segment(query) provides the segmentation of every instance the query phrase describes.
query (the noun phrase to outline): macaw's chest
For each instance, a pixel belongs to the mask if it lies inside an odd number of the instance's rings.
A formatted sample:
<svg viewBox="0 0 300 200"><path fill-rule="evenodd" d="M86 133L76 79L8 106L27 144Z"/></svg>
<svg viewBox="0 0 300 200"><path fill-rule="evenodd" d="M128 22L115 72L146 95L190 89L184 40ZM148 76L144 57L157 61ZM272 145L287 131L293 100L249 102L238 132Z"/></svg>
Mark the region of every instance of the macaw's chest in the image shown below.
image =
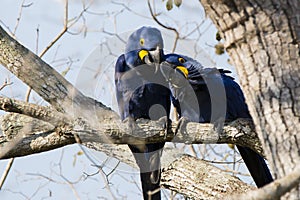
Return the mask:
<svg viewBox="0 0 300 200"><path fill-rule="evenodd" d="M148 119L157 120L160 118L165 116L169 116L171 103L170 98L170 90L163 86L158 84L148 83L139 88L134 91L130 99L129 104L129 112L132 117L136 119L139 118L143 118Z"/></svg>

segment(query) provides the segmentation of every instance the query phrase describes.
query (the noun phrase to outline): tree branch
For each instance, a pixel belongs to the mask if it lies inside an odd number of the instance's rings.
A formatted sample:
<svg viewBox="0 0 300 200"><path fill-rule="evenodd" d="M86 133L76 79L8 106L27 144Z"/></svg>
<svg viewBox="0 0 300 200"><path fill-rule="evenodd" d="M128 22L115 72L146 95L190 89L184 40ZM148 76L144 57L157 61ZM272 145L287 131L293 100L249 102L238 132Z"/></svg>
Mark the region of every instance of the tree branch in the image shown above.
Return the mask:
<svg viewBox="0 0 300 200"><path fill-rule="evenodd" d="M242 193L248 191L252 192L255 187L246 184L236 177L232 176L207 162L195 158L187 155L184 155L172 163L167 168L163 169L161 183L165 188L181 193L187 196L192 199L223 199L227 195Z"/></svg>
<svg viewBox="0 0 300 200"><path fill-rule="evenodd" d="M278 179L262 188L254 191L251 191L251 193L247 192L242 194L231 196L229 196L225 199L236 200L241 200L239 199L248 200L271 200L278 199L292 189L299 185L300 181L300 163L298 163L297 167L290 173L286 176L282 178Z"/></svg>
<svg viewBox="0 0 300 200"><path fill-rule="evenodd" d="M140 128L135 130L134 132L130 131L126 123L121 123L117 124L108 120L99 121L98 129L93 129L84 121L80 119L75 120L69 123L62 123L51 124L48 122L57 122L57 119L52 119L53 113L47 114L49 107L38 106L24 102L26 109L29 105L33 105L31 112L26 113L40 113L36 116L46 121L39 120L24 115L10 114L3 116L0 122L2 131L6 138L2 138L0 149L6 148L7 143L17 136L22 136L16 147L19 150L5 155L0 154L0 158L16 157L31 154L29 152L36 153L60 147L75 142L73 135L78 135L83 143L92 142L96 142L105 144L109 143L120 144L129 144L154 143L160 141L165 141L189 144L218 143L228 143L237 144L251 148L263 155L262 148L254 130L252 121L244 119L239 119L225 126L221 134L215 131L212 124L187 123L187 133L178 133L174 138L174 132L177 127L176 123L172 124L171 128L165 136L164 126L161 122L142 119L137 120L137 124ZM14 100L8 101L4 98L0 98L0 107L9 108L3 102L15 105L21 102ZM30 140L34 141L38 138L47 138L36 144L33 150ZM44 145L44 140L51 140L55 141L54 147ZM65 117L59 117L62 119L68 119ZM37 111L33 110L37 107ZM16 109L9 109L14 110L21 111ZM26 112L18 112L23 114ZM65 137L69 138L67 141Z"/></svg>
<svg viewBox="0 0 300 200"><path fill-rule="evenodd" d="M71 84L61 75L50 66L29 50L27 49L11 37L0 26L0 63L39 94L42 98L48 102L57 110L74 114L79 111L84 115L89 116L90 114L83 111L91 111L93 107L97 106L97 109L102 112L101 117L105 117L107 112L110 111L110 118L114 115L117 119L119 117L109 109L99 102L85 96Z"/></svg>
<svg viewBox="0 0 300 200"><path fill-rule="evenodd" d="M38 119L49 123L55 126L59 126L62 122L66 123L70 120L65 115L55 110L49 106L48 107L44 106L40 106L35 104L30 103L9 98L1 97L0 95L0 109L4 111L9 112L17 113L26 115L30 117Z"/></svg>

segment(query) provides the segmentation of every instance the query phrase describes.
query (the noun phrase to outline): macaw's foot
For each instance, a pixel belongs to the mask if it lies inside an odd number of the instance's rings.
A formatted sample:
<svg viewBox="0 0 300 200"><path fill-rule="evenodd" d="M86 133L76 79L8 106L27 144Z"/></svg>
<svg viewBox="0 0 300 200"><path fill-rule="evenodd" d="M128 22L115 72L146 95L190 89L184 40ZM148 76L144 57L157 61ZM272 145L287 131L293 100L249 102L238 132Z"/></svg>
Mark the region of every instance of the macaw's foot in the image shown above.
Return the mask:
<svg viewBox="0 0 300 200"><path fill-rule="evenodd" d="M164 139L166 139L168 131L169 131L170 128L171 130L171 125L172 121L166 116L162 117L158 120L158 123L160 123L162 128L166 131L163 132L165 132L164 135Z"/></svg>
<svg viewBox="0 0 300 200"><path fill-rule="evenodd" d="M220 134L220 132L221 134L224 126L225 119L222 117L218 119L213 122L213 127L214 131Z"/></svg>
<svg viewBox="0 0 300 200"><path fill-rule="evenodd" d="M190 119L186 117L182 117L178 120L178 124L175 130L175 135L177 135L177 133L186 134L187 132L187 123L192 121L188 120Z"/></svg>
<svg viewBox="0 0 300 200"><path fill-rule="evenodd" d="M129 134L131 135L135 135L135 130L138 130L139 129L138 125L137 125L135 120L133 119L135 118L129 117L128 117L124 119L123 122L124 123L126 124L128 131Z"/></svg>

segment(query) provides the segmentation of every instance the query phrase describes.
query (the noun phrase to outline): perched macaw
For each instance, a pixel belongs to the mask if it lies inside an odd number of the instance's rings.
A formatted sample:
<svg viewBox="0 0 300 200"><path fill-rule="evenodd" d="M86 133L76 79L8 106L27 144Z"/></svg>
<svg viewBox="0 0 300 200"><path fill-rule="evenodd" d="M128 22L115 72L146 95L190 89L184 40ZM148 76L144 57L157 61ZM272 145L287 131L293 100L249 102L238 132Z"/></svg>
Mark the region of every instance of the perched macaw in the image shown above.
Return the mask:
<svg viewBox="0 0 300 200"><path fill-rule="evenodd" d="M168 87L163 86L163 82L167 83L158 68L163 58L163 41L161 33L158 29L151 27L142 27L130 35L126 45L125 54L120 55L115 66L115 83L117 100L120 113L122 119L129 122L133 130L132 134L134 134L134 129L137 125L133 122L140 118L155 120L159 120L163 119L167 126L169 121L169 117L171 102L170 97L171 93ZM129 147L135 158L136 162L140 169L140 175L144 199L161 199L160 186L160 176L161 174L160 159L165 142L159 142L161 143L136 145L131 143Z"/></svg>
<svg viewBox="0 0 300 200"><path fill-rule="evenodd" d="M227 75L230 71L214 68L203 67L200 63L193 59L188 57L176 54L169 54L164 56L165 60L160 68L166 78L170 83L170 88L174 97L173 101L175 106L179 112L180 117L184 117L189 121L208 123L213 123L217 126L221 128L224 121L231 121L240 118L251 118L243 93L239 85L235 82L233 78ZM254 151L249 148L236 145L247 167L257 186L261 187L273 181L270 171L264 159Z"/></svg>

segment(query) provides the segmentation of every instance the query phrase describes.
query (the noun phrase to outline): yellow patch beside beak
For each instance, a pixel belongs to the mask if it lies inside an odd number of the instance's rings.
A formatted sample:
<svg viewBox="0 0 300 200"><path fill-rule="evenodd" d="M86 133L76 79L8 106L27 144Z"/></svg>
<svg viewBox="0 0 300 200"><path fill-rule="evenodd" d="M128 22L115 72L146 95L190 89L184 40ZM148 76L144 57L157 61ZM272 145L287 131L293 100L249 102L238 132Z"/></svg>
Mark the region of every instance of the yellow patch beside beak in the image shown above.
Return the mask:
<svg viewBox="0 0 300 200"><path fill-rule="evenodd" d="M142 60L144 60L145 56L149 55L149 52L145 50L141 50L140 52L139 50L139 58Z"/></svg>
<svg viewBox="0 0 300 200"><path fill-rule="evenodd" d="M186 68L183 66L177 66L176 69L180 70L184 75L186 79L188 76L188 72L187 68Z"/></svg>

